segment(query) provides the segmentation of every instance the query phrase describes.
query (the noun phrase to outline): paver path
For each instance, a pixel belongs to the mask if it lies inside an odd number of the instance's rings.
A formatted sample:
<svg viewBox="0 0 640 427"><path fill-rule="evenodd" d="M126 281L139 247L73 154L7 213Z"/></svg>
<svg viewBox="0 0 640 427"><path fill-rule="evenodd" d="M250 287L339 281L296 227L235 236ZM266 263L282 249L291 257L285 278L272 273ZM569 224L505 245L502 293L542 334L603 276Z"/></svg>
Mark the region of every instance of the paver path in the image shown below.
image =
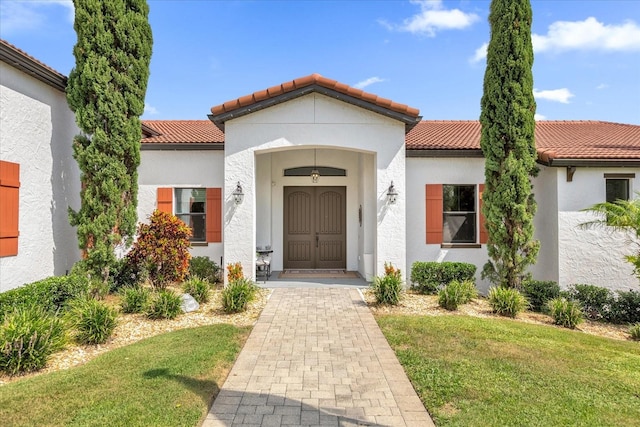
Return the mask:
<svg viewBox="0 0 640 427"><path fill-rule="evenodd" d="M357 289L307 289L275 289L214 403L203 425L207 427L220 426L277 426L284 425L307 426L357 426L368 425L391 426L433 426L433 422L415 392Z"/></svg>

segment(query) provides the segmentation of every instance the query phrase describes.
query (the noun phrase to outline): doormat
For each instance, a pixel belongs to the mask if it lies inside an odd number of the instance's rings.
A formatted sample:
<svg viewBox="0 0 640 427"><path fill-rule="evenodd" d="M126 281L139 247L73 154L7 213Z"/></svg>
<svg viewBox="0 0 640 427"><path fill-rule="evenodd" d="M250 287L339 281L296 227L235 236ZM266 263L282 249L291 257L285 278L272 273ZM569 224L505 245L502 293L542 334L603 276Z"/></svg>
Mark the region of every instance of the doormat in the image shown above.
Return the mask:
<svg viewBox="0 0 640 427"><path fill-rule="evenodd" d="M280 272L279 278L285 279L323 278L337 279L341 278L345 279L356 278L360 277L358 273L354 271L348 271L341 269L290 269Z"/></svg>

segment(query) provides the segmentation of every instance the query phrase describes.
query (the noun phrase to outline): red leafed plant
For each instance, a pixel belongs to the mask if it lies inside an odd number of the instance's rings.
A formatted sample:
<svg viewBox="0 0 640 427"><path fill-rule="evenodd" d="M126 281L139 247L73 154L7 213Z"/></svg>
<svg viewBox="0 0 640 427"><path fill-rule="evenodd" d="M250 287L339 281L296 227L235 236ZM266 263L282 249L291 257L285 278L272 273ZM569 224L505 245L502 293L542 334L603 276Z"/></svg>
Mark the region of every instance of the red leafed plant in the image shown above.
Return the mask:
<svg viewBox="0 0 640 427"><path fill-rule="evenodd" d="M170 282L182 281L188 272L191 255L188 250L190 246L191 229L177 217L168 213L155 210L151 216L149 224L140 224L138 230L138 237L127 257L131 263L139 269L146 269L153 286L164 289Z"/></svg>

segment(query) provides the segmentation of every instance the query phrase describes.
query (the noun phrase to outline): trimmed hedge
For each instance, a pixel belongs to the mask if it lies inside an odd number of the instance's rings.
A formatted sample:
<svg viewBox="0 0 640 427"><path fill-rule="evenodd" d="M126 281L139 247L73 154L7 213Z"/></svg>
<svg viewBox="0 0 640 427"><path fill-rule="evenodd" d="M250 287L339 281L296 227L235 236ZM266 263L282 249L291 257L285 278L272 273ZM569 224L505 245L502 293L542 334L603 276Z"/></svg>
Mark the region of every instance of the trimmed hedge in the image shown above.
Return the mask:
<svg viewBox="0 0 640 427"><path fill-rule="evenodd" d="M422 262L418 261L413 263L411 271L411 288L423 294L434 294L442 287L454 281L462 282L467 281L475 282L476 266L470 263L456 262Z"/></svg>
<svg viewBox="0 0 640 427"><path fill-rule="evenodd" d="M630 291L616 291L615 293L609 289L592 285L580 284L575 284L570 286L568 290L564 292L565 296L581 303L585 316L592 320L602 320L608 322L621 324L628 323L635 323L640 322L640 291L628 290Z"/></svg>
<svg viewBox="0 0 640 427"><path fill-rule="evenodd" d="M523 282L522 291L527 298L530 305L530 309L537 312L541 312L548 311L547 303L552 300L560 297L560 288L556 281L547 281L532 280Z"/></svg>
<svg viewBox="0 0 640 427"><path fill-rule="evenodd" d="M48 312L52 313L63 308L67 301L87 293L89 286L89 280L83 276L74 274L72 275L51 277L16 288L0 294L0 321L2 321L7 313L15 308L20 308L34 306L38 306Z"/></svg>

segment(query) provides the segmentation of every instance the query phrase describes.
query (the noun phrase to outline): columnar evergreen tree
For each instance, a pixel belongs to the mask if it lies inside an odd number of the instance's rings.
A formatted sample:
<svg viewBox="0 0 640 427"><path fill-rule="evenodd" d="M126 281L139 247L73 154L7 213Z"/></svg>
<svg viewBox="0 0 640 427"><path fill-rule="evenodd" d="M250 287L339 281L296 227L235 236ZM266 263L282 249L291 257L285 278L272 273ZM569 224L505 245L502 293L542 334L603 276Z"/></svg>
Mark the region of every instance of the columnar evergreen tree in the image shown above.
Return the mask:
<svg viewBox="0 0 640 427"><path fill-rule="evenodd" d="M77 42L74 48L76 64L70 74L67 89L67 98L82 134L75 137L73 143L74 156L81 170L81 206L79 211L70 210L70 221L77 229L80 248L83 252L83 262L87 270L105 278L115 258L114 248L123 241L129 243L136 229L137 215L137 168L140 162L141 126L139 116L143 113L152 47L152 34L148 19L149 8L145 0L74 0L75 12L74 28L77 34Z"/></svg>
<svg viewBox="0 0 640 427"><path fill-rule="evenodd" d="M536 209L530 177L537 175L535 140L534 136L535 124L534 118L536 106L533 94L533 79L532 75L533 53L531 38L532 9L529 0L492 0L489 19L491 30L491 38L488 47L480 121L482 126L481 146L485 159L485 187L483 197L483 212L489 237L488 252L490 259L483 269L483 277L487 277L500 286L519 288L528 266L535 263L540 243L533 239L533 219Z"/></svg>

